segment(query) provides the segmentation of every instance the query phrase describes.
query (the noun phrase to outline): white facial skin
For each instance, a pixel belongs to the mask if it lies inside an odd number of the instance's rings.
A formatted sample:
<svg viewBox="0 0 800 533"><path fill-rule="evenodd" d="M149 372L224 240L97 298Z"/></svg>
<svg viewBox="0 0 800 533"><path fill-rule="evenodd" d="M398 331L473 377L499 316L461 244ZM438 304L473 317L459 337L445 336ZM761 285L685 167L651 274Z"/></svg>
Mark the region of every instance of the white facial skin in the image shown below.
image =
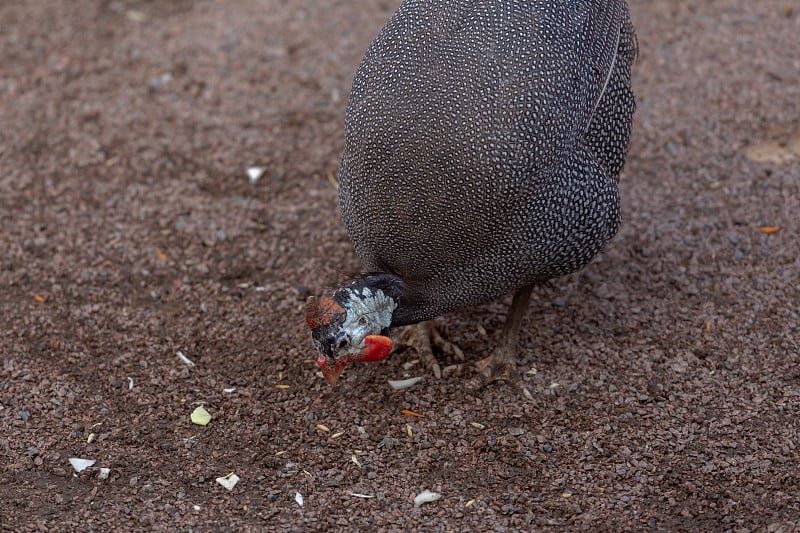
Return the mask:
<svg viewBox="0 0 800 533"><path fill-rule="evenodd" d="M366 287L359 290L347 289L348 298L342 303L346 310L346 317L338 335L334 350L338 357L345 356L356 356L362 353L366 347L363 339L369 335L377 335L390 326L393 312L398 305L380 290L374 291Z"/></svg>

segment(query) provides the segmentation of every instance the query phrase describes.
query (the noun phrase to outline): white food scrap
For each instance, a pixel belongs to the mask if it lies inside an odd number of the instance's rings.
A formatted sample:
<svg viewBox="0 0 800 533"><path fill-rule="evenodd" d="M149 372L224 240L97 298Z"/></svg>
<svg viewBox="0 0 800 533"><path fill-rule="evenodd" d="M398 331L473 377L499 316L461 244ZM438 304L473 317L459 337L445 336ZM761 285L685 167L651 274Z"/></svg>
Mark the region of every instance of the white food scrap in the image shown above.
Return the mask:
<svg viewBox="0 0 800 533"><path fill-rule="evenodd" d="M80 473L87 468L95 464L95 460L84 459L78 458L69 458L70 463L76 472Z"/></svg>
<svg viewBox="0 0 800 533"><path fill-rule="evenodd" d="M388 384L395 390L401 390L412 387L419 382L423 380L423 377L414 377L409 379L401 380L388 380Z"/></svg>
<svg viewBox="0 0 800 533"><path fill-rule="evenodd" d="M240 478L234 473L232 472L227 475L223 477L216 478L216 482L221 485L229 491L232 491L233 489L240 480Z"/></svg>
<svg viewBox="0 0 800 533"><path fill-rule="evenodd" d="M193 367L197 365L192 361L184 354L180 351L178 351L177 354L178 358L188 366Z"/></svg>
<svg viewBox="0 0 800 533"><path fill-rule="evenodd" d="M421 492L414 498L414 502L415 506L420 506L425 503L433 502L438 500L443 496L439 493L433 492L426 489Z"/></svg>
<svg viewBox="0 0 800 533"><path fill-rule="evenodd" d="M247 170L248 179L251 186L255 185L257 181L261 178L264 173L266 169L263 167L249 167Z"/></svg>
<svg viewBox="0 0 800 533"><path fill-rule="evenodd" d="M138 23L142 22L146 19L146 15L144 12L136 10L128 10L126 13L126 17L130 20Z"/></svg>

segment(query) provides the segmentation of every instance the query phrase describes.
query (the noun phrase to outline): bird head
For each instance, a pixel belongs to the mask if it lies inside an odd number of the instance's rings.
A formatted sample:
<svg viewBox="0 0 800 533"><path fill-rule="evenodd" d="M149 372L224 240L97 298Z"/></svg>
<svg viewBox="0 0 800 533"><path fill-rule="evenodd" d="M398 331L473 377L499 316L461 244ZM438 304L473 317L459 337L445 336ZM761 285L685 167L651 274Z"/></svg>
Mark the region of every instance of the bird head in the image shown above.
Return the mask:
<svg viewBox="0 0 800 533"><path fill-rule="evenodd" d="M309 297L305 310L305 318L307 325L311 328L313 341L318 351L317 363L326 381L331 384L336 384L340 374L347 364L355 362L371 362L385 359L392 350L392 341L388 334L393 312L397 305L394 299L378 289L351 286L339 290L331 297L322 298L319 302L315 297Z"/></svg>

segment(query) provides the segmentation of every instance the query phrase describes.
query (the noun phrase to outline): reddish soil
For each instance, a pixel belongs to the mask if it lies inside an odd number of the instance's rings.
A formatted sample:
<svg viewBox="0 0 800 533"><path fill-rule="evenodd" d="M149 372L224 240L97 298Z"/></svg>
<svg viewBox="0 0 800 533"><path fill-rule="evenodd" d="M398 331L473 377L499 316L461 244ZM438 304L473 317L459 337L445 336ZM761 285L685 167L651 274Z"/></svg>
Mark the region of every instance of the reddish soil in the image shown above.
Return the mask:
<svg viewBox="0 0 800 533"><path fill-rule="evenodd" d="M0 530L308 531L313 530L411 531L596 530L790 531L800 526L800 317L800 53L800 7L786 0L692 2L637 0L630 2L641 48L633 77L639 103L627 167L623 176L624 224L616 240L587 269L536 292L521 336L520 373L531 400L500 384L469 394L456 374L438 380L402 353L382 363L349 368L336 389L318 378L302 309L307 294L323 294L360 267L337 214L336 194L328 178L337 171L348 85L367 45L398 1L335 1L3 0L0 11ZM508 300L442 317L440 328L475 361L492 352ZM393 392L386 380L421 375L426 379L408 391ZM190 413L201 403L214 417L206 428L190 423ZM412 497L426 488L443 494L440 500L415 508ZM231 471L242 479L230 493L214 480ZM95 465L75 475L69 457L95 459ZM250 165L267 168L252 187L245 174Z"/></svg>

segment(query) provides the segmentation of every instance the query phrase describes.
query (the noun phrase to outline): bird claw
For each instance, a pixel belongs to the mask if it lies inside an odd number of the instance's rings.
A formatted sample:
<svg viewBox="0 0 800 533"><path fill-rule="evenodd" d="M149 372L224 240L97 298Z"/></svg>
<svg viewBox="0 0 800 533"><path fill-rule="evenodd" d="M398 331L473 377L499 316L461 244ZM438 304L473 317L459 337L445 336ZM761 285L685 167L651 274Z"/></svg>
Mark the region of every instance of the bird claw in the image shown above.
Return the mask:
<svg viewBox="0 0 800 533"><path fill-rule="evenodd" d="M434 353L434 347L445 357L463 361L464 353L458 346L444 339L435 328L432 322L427 322L410 326L400 333L395 344L395 352L410 348L414 350L423 363L432 371L437 379L442 379L442 368Z"/></svg>
<svg viewBox="0 0 800 533"><path fill-rule="evenodd" d="M444 339L430 321L406 327L397 337L393 351L413 350L425 366L429 367L436 378L441 379L443 375L448 378L465 374L467 367L463 362L465 358L463 351L456 345ZM515 346L498 347L492 355L478 361L474 364L476 371L464 381L463 386L466 391L476 394L490 384L500 381L527 398L531 398L530 392L520 386L515 357ZM434 348L447 359L461 362L461 364L448 365L443 369L434 352Z"/></svg>
<svg viewBox="0 0 800 533"><path fill-rule="evenodd" d="M451 357L460 362L464 361L465 357L463 352L459 346L443 338L436 328L431 323L429 326L430 341L433 347L434 346L445 356Z"/></svg>
<svg viewBox="0 0 800 533"><path fill-rule="evenodd" d="M488 383L496 381L504 381L510 384L516 383L518 379L516 363L511 358L497 355L493 355L475 362L475 366L478 372L486 378Z"/></svg>
<svg viewBox="0 0 800 533"><path fill-rule="evenodd" d="M501 352L496 352L492 355L480 360L475 363L476 372L475 376L466 382L466 388L473 392L477 392L490 384L500 381L520 393L526 392L521 389L516 364L513 358L513 354L509 357Z"/></svg>

